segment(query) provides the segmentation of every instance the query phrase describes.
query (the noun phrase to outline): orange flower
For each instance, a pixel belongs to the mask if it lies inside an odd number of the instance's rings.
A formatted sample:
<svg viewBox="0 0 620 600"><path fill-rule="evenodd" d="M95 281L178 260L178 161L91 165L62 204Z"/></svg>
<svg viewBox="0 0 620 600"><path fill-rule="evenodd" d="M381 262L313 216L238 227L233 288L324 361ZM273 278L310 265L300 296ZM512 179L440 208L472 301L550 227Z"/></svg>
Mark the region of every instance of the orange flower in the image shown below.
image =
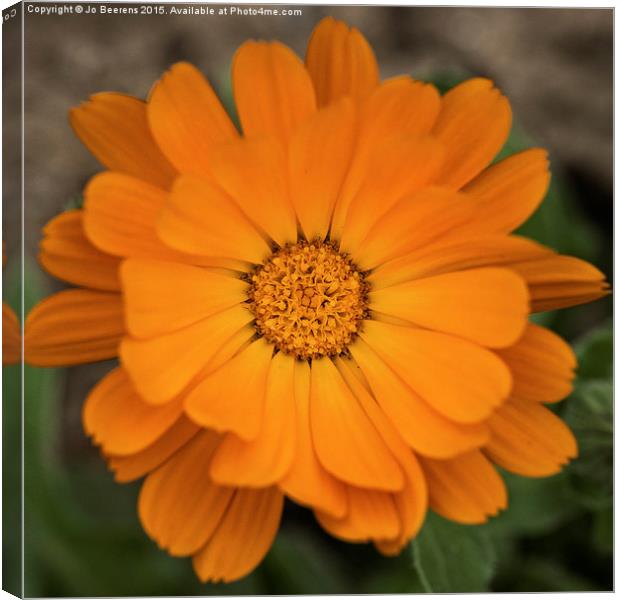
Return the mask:
<svg viewBox="0 0 620 600"><path fill-rule="evenodd" d="M335 537L355 542L372 541L382 553L397 554L421 527L428 507L462 523L480 523L506 506L506 490L492 463L526 476L555 474L578 451L570 430L544 405L569 395L576 361L569 346L552 332L528 322L528 313L593 301L607 293L603 275L591 265L511 234L540 204L550 181L545 151L534 148L488 166L506 140L512 120L509 104L489 80L473 78L441 97L434 87L404 76L381 82L372 49L358 31L328 17L318 25L309 43L305 65L281 43L246 42L235 55L232 78L243 134L238 133L205 78L188 63L177 63L158 81L146 103L120 94L98 94L70 114L76 133L109 170L92 178L86 189L84 209L61 214L46 227L40 260L49 272L79 286L46 299L29 314L26 332L27 361L41 365L73 364L120 356L120 365L95 387L84 406L84 424L121 482L145 476L138 509L145 531L173 556L191 556L200 579L231 581L250 572L267 552L276 533L284 496L313 509L320 524Z"/></svg>
<svg viewBox="0 0 620 600"><path fill-rule="evenodd" d="M2 305L2 365L9 365L19 363L21 356L21 329L19 321L16 314L9 305L3 302ZM6 261L6 256L4 250L4 240L3 242L3 259L2 263L4 268Z"/></svg>
<svg viewBox="0 0 620 600"><path fill-rule="evenodd" d="M7 304L2 302L2 365L15 364L19 362L21 353L21 339L19 322L15 313Z"/></svg>

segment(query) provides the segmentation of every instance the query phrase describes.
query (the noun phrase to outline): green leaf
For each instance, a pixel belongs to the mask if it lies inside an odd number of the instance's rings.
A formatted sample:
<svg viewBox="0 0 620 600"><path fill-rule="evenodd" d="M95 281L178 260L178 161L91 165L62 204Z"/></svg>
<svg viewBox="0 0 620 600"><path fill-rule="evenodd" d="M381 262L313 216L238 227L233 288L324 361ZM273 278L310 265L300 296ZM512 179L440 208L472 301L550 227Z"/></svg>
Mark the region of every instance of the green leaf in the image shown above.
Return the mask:
<svg viewBox="0 0 620 600"><path fill-rule="evenodd" d="M395 557L389 557L390 563L397 563L392 566L381 568L372 568L365 579L363 587L361 591L365 594L416 594L425 593L426 590L421 581L420 577L416 571L411 572L411 568L403 568ZM353 589L348 592L352 593Z"/></svg>
<svg viewBox="0 0 620 600"><path fill-rule="evenodd" d="M599 239L589 222L584 217L573 194L561 179L561 174L554 170L554 176L546 196L538 209L525 224L520 227L515 233L537 241L556 250L561 253L577 256L586 260L594 260L598 254L599 246Z"/></svg>
<svg viewBox="0 0 620 600"><path fill-rule="evenodd" d="M485 530L476 526L459 525L446 520L434 514L429 513L422 531L412 543L414 566L426 592L438 593L459 592L486 592L495 570L496 554L490 538Z"/></svg>
<svg viewBox="0 0 620 600"><path fill-rule="evenodd" d="M564 417L574 431L582 440L596 445L602 444L606 446L612 442L613 424L613 385L611 381L602 379L592 379L578 382L565 410Z"/></svg>
<svg viewBox="0 0 620 600"><path fill-rule="evenodd" d="M342 575L343 570L338 560L338 556L327 552L327 548L322 548L317 538L308 536L307 532L290 528L280 531L265 561L265 569L273 579L278 582L278 593L287 595L302 594L343 594L348 592L347 585Z"/></svg>
<svg viewBox="0 0 620 600"><path fill-rule="evenodd" d="M602 553L611 555L613 552L613 537L614 531L613 522L614 518L613 511L613 506L609 506L594 513L594 518L592 536L595 547Z"/></svg>
<svg viewBox="0 0 620 600"><path fill-rule="evenodd" d="M574 348L579 362L578 375L580 380L589 379L611 379L613 372L613 331L611 323L606 323L587 334L576 342Z"/></svg>
<svg viewBox="0 0 620 600"><path fill-rule="evenodd" d="M573 394L566 403L563 416L577 438L579 449L579 457L568 469L574 499L588 509L599 511L611 506L613 487L613 336L611 323L607 323L588 333L575 344L575 350L579 362L578 377Z"/></svg>
<svg viewBox="0 0 620 600"><path fill-rule="evenodd" d="M591 379L578 382L571 398L567 403L564 418L575 434L577 439L580 453L579 457L568 469L573 491L578 502L591 509L596 510L611 506L613 487L613 386L610 380Z"/></svg>
<svg viewBox="0 0 620 600"><path fill-rule="evenodd" d="M552 477L544 478L527 478L503 472L502 476L507 486L509 502L507 509L489 521L483 528L495 539L518 536L531 536L542 535L555 529L573 517L580 509L572 500L570 482L566 471ZM502 540L502 550L504 544Z"/></svg>
<svg viewBox="0 0 620 600"><path fill-rule="evenodd" d="M593 591L598 589L597 585L588 579L570 570L564 565L556 561L538 557L522 560L510 589L511 592L566 592Z"/></svg>

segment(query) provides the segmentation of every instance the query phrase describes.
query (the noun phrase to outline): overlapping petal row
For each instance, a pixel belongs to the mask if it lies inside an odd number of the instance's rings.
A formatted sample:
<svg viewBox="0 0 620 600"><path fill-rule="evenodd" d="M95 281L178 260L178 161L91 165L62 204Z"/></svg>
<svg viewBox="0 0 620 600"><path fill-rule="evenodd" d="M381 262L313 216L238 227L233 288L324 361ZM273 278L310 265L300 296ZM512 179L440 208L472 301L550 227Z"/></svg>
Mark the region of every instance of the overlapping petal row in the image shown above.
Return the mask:
<svg viewBox="0 0 620 600"><path fill-rule="evenodd" d="M480 523L506 506L506 489L494 465L528 477L555 474L578 451L571 431L544 405L568 396L576 362L570 347L553 332L528 322L528 314L592 301L607 293L603 275L589 264L511 234L538 208L550 181L545 151L533 148L491 165L512 125L509 103L488 79L471 79L441 96L434 87L404 76L381 82L373 52L360 32L328 17L317 26L309 42L305 63L282 44L249 41L235 55L232 78L242 134L237 131L206 79L188 63L177 63L156 83L147 102L114 93L98 94L70 113L74 131L107 169L86 186L84 208L63 213L46 226L39 259L48 272L76 286L46 299L30 313L26 327L26 358L33 364L58 366L120 357L120 364L93 389L84 406L84 425L120 482L145 477L138 510L146 532L172 555L191 556L200 579L229 581L249 573L269 549L278 527L284 496L312 509L320 525L336 537L353 542L373 542L382 553L396 554L420 529L428 507L461 523ZM302 240L328 239L361 270L369 285L368 314L345 354L306 361L280 351L258 334L248 304L249 275L279 248Z"/></svg>

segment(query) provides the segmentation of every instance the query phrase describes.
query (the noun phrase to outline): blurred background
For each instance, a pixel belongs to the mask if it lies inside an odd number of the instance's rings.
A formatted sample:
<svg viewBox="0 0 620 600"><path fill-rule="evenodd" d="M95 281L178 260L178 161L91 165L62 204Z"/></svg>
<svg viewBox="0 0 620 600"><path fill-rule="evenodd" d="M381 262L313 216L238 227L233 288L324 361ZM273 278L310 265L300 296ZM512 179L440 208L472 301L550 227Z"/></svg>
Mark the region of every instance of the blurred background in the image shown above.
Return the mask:
<svg viewBox="0 0 620 600"><path fill-rule="evenodd" d="M612 277L612 84L613 12L605 9L552 9L341 7L295 5L302 16L133 16L101 15L25 16L25 311L41 298L64 287L37 267L36 256L42 226L56 214L79 203L82 187L101 168L72 134L66 111L98 91L120 91L144 98L155 80L176 60L189 60L205 72L226 104L231 107L230 61L236 48L247 38L279 39L303 56L311 28L328 13L360 28L375 49L383 78L403 73L434 82L443 90L472 75L492 78L512 102L515 126L503 155L535 145L549 150L554 180L544 205L521 232L562 252L585 258ZM117 485L82 431L79 410L90 388L113 366L112 362L63 370L27 368L25 395L25 593L29 596L72 596L435 592L454 591L579 591L612 589L612 303L608 298L588 305L536 317L572 342L581 360L574 396L557 408L578 434L581 456L560 475L539 481L507 476L511 509L483 527L458 526L431 517L417 540L396 559L382 558L371 546L343 544L324 534L308 511L288 503L276 543L261 567L246 579L228 586L201 585L192 574L190 560L171 558L157 548L140 529L134 504L140 484ZM19 156L9 155L4 166L3 232L8 260L4 276L4 300L19 307ZM5 418L5 448L16 439L19 410L19 368L5 366L3 384ZM5 538L4 579L18 577L18 539ZM4 106L19 106L19 72L5 67ZM19 140L19 119L4 116L5 140ZM17 509L6 482L18 484L18 472L10 469L5 482L5 507ZM4 29L5 48L18 43L18 27Z"/></svg>

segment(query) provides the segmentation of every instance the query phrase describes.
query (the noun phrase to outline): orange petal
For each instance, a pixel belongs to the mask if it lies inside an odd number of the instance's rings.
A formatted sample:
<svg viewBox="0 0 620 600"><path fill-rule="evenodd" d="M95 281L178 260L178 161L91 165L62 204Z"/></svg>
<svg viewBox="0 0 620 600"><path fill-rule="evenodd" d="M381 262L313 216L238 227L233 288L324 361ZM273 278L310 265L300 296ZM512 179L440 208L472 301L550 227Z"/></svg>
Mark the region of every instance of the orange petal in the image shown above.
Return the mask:
<svg viewBox="0 0 620 600"><path fill-rule="evenodd" d="M532 291L532 313L550 311L589 303L600 299L612 293L606 284L580 284L577 286L570 285L564 286L541 286Z"/></svg>
<svg viewBox="0 0 620 600"><path fill-rule="evenodd" d="M410 253L416 249L427 246L441 236L450 232L456 227L468 221L472 212L472 205L467 198L457 192L437 187L427 187L399 201L374 224L361 244L352 250L352 259L363 270L369 270L393 258Z"/></svg>
<svg viewBox="0 0 620 600"><path fill-rule="evenodd" d="M71 210L62 213L47 223L43 229L43 238L41 242L39 260L44 269L54 276L73 284L106 291L115 291L120 290L120 282L118 276L119 259L102 252L92 244L90 240L86 237L83 224L84 210Z"/></svg>
<svg viewBox="0 0 620 600"><path fill-rule="evenodd" d="M102 93L91 96L89 101L83 103L70 111L70 122L76 134L97 159L108 169L128 174L163 188L169 188L176 174L175 170L161 152L152 136L147 119L147 107L146 103L133 97L117 93Z"/></svg>
<svg viewBox="0 0 620 600"><path fill-rule="evenodd" d="M494 516L507 506L507 492L504 482L493 466L480 451L475 450L446 461L421 458L421 463L428 482L431 508L445 518L464 524L480 524L486 522L490 516Z"/></svg>
<svg viewBox="0 0 620 600"><path fill-rule="evenodd" d="M401 527L398 513L392 494L371 489L363 489L348 485L346 487L347 492L348 510L347 515L341 519L336 519L323 513L315 512L317 519L323 528L336 538L351 542L367 542L373 540L391 539L399 536Z"/></svg>
<svg viewBox="0 0 620 600"><path fill-rule="evenodd" d="M522 334L526 325L529 308L527 287L519 276L507 269L483 268L444 274L408 282L369 293L370 310L404 319L419 326L465 338L481 345L496 348L513 344Z"/></svg>
<svg viewBox="0 0 620 600"><path fill-rule="evenodd" d="M174 250L163 243L156 234L156 222L167 201L168 194L157 188L132 177L117 173L106 172L92 178L86 188L85 193L84 228L88 236L96 246L116 256L156 259L242 270L248 270L245 263L218 258L191 255Z"/></svg>
<svg viewBox="0 0 620 600"><path fill-rule="evenodd" d="M405 485L403 490L393 494L396 507L399 515L401 526L399 535L390 541L384 540L381 551L391 554L398 553L409 540L414 537L423 524L427 508L427 488L424 474L415 456L364 384L357 375L359 368L353 360L349 359L337 358L336 363L338 369L378 431L388 447L399 463L405 476Z"/></svg>
<svg viewBox="0 0 620 600"><path fill-rule="evenodd" d="M402 283L409 280L485 266L509 266L513 263L553 255L553 251L532 241L514 236L498 235L469 236L465 235L438 241L402 257L397 258L379 267L369 274L368 281L375 290Z"/></svg>
<svg viewBox="0 0 620 600"><path fill-rule="evenodd" d="M207 180L189 176L183 176L177 179L167 204L160 217L157 229L158 234L165 243L178 250L188 253L260 263L270 254L270 249L264 240L234 202L216 186Z"/></svg>
<svg viewBox="0 0 620 600"><path fill-rule="evenodd" d="M15 313L6 303L2 303L2 365L13 364L19 362L21 358L21 327L19 322Z"/></svg>
<svg viewBox="0 0 620 600"><path fill-rule="evenodd" d="M163 190L137 178L120 173L105 172L92 177L85 189L84 229L90 240L99 248L110 254L125 257L133 256L157 258L163 253L165 258L169 256L168 249L155 237L154 226L156 218L166 201L167 193Z"/></svg>
<svg viewBox="0 0 620 600"><path fill-rule="evenodd" d="M448 418L460 423L473 423L485 419L508 397L512 383L510 372L504 363L492 352L465 340L441 333L414 328L398 326L374 321L365 321L360 336L397 374L409 386L437 411Z"/></svg>
<svg viewBox="0 0 620 600"><path fill-rule="evenodd" d="M188 415L197 423L207 428L212 428L222 432L231 431L246 441L255 440L259 434L263 417L267 376L272 359L273 347L261 338L250 344L216 371L204 379L186 398L185 409Z"/></svg>
<svg viewBox="0 0 620 600"><path fill-rule="evenodd" d="M351 101L344 100L325 109L319 111L305 124L297 130L291 141L289 148L289 183L291 196L299 222L307 240L324 239L327 235L333 210L352 158L355 132L355 110Z"/></svg>
<svg viewBox="0 0 620 600"><path fill-rule="evenodd" d="M296 127L308 118L316 109L315 94L310 77L299 58L288 48L278 42L259 42L251 40L244 43L237 51L233 60L232 75L235 101L244 133L248 137L265 134L274 135L284 141L288 140Z"/></svg>
<svg viewBox="0 0 620 600"><path fill-rule="evenodd" d="M148 535L155 540L160 547L177 556L185 556L197 552L213 534L222 521L233 496L234 490L216 485L207 476L208 466L219 440L219 436L212 432L203 432L196 436L163 465L147 477L140 491L138 509L141 522Z"/></svg>
<svg viewBox="0 0 620 600"><path fill-rule="evenodd" d="M154 86L149 97L147 107L148 120L153 134L163 152L179 172L186 174L203 174L209 172L210 159L215 145L236 138L239 134L209 83L199 70L187 62L180 62L173 65Z"/></svg>
<svg viewBox="0 0 620 600"><path fill-rule="evenodd" d="M211 462L210 475L215 481L221 484L254 487L262 487L276 483L282 479L288 471L292 463L296 445L295 425L294 372L295 358L278 352L271 361L265 389L264 416L258 437L253 441L245 442L233 434L227 434Z"/></svg>
<svg viewBox="0 0 620 600"><path fill-rule="evenodd" d="M360 108L360 124L352 163L335 207L332 226L332 237L337 238L341 236L344 223L351 201L355 197L368 173L372 173L370 162L377 153L378 148L388 146L395 135L416 137L429 133L438 113L440 104L439 94L433 86L415 82L406 76L382 83Z"/></svg>
<svg viewBox="0 0 620 600"><path fill-rule="evenodd" d="M544 150L536 148L517 153L489 167L466 186L464 190L475 202L478 208L471 224L465 229L472 232L505 233L513 231L527 220L536 210L545 196L550 180L549 165L547 154Z"/></svg>
<svg viewBox="0 0 620 600"><path fill-rule="evenodd" d="M341 250L345 252L353 252L362 241L376 221L401 199L421 189L433 181L441 164L443 151L440 145L431 137L407 136L399 136L386 139L385 143L378 145L368 160L367 175L350 204L341 234ZM339 238L339 232L332 228L332 238Z"/></svg>
<svg viewBox="0 0 620 600"><path fill-rule="evenodd" d="M237 306L177 331L147 340L124 338L120 347L121 362L128 372L139 393L146 402L157 404L168 402L183 390L190 382L207 364L224 344L252 320L252 315L247 309Z"/></svg>
<svg viewBox="0 0 620 600"><path fill-rule="evenodd" d="M199 428L185 417L181 415L174 425L167 430L158 440L140 452L124 456L112 455L108 457L108 467L115 473L115 481L122 483L128 482L142 477L162 464L182 447L198 432Z"/></svg>
<svg viewBox="0 0 620 600"><path fill-rule="evenodd" d="M125 306L128 329L132 336L146 338L171 332L199 321L245 301L247 297L248 284L238 278L227 276L198 267L161 261L130 259L123 262L121 269Z"/></svg>
<svg viewBox="0 0 620 600"><path fill-rule="evenodd" d="M404 485L403 473L398 464L330 359L325 358L313 361L311 371L310 418L313 442L320 462L331 474L346 482L359 487L393 491L402 489Z"/></svg>
<svg viewBox="0 0 620 600"><path fill-rule="evenodd" d="M362 122L361 127L364 137L375 139L386 136L392 136L395 132L420 135L429 134L440 111L441 101L439 93L433 85L415 80L408 76L400 76L385 81L374 92L362 106Z"/></svg>
<svg viewBox="0 0 620 600"><path fill-rule="evenodd" d="M577 456L577 444L572 432L561 419L548 409L536 402L512 398L489 419L491 436L484 449L487 455L502 468L520 475L531 477L545 477L559 472L564 465Z"/></svg>
<svg viewBox="0 0 620 600"><path fill-rule="evenodd" d="M176 422L182 411L182 402L174 402L158 407L146 403L139 397L123 369L118 367L104 377L91 391L84 405L82 415L85 432L93 438L94 443L102 446L102 450L107 454L125 455L137 453L153 443Z"/></svg>
<svg viewBox="0 0 620 600"><path fill-rule="evenodd" d="M588 262L570 256L553 255L539 259L511 265L525 280L529 287L531 299L531 312L540 312L572 306L593 301L609 294L608 285L602 272Z"/></svg>
<svg viewBox="0 0 620 600"><path fill-rule="evenodd" d="M312 439L312 435L310 427L310 367L306 361L296 361L294 371L294 391L297 421L296 434L297 443L292 465L289 471L280 483L280 488L289 496L303 505L310 506L335 518L341 518L345 516L347 509L347 499L344 484L335 478L326 471L318 460Z"/></svg>
<svg viewBox="0 0 620 600"><path fill-rule="evenodd" d="M363 341L359 339L349 347L353 357L365 376L379 405L406 443L421 454L437 458L448 458L483 445L488 438L488 432L484 424L458 424L444 417L425 402L410 388Z"/></svg>
<svg viewBox="0 0 620 600"><path fill-rule="evenodd" d="M193 557L193 567L201 581L228 582L242 578L253 570L265 556L274 540L280 521L283 505L283 495L276 487L258 490L242 489L237 491L220 525L205 547Z"/></svg>
<svg viewBox="0 0 620 600"><path fill-rule="evenodd" d="M293 208L288 192L286 157L284 147L274 138L262 138L258 140L241 140L218 146L217 152L212 158L213 177L226 193L234 200L251 222L280 245L297 240L297 227Z"/></svg>
<svg viewBox="0 0 620 600"><path fill-rule="evenodd" d="M197 377L197 381L201 381L206 376L214 372L230 361L236 355L249 344L252 339L256 336L256 330L252 324L247 324L226 341L207 363L204 369L204 374Z"/></svg>
<svg viewBox="0 0 620 600"><path fill-rule="evenodd" d="M572 390L572 382L577 364L572 347L556 334L545 328L529 323L524 334L515 345L498 351L499 355L511 370L513 381L513 387L512 394L520 399L541 402L556 402L568 396Z"/></svg>
<svg viewBox="0 0 620 600"><path fill-rule="evenodd" d="M442 97L441 109L432 133L445 145L446 153L441 172L438 178L439 182L457 189L468 183L488 165L503 146L509 134L512 116L510 106L506 98L486 79L477 78L468 80L453 88Z"/></svg>
<svg viewBox="0 0 620 600"><path fill-rule="evenodd" d="M93 362L117 357L120 340L125 332L121 296L117 294L78 289L71 289L54 294L37 304L29 313L25 325L25 361L34 366L65 366Z"/></svg>
<svg viewBox="0 0 620 600"><path fill-rule="evenodd" d="M364 100L379 84L379 70L373 50L363 35L354 27L350 28L344 23L331 17L325 17L315 28L309 40L305 61L316 91L318 106L324 106L334 102L347 95L357 101Z"/></svg>

